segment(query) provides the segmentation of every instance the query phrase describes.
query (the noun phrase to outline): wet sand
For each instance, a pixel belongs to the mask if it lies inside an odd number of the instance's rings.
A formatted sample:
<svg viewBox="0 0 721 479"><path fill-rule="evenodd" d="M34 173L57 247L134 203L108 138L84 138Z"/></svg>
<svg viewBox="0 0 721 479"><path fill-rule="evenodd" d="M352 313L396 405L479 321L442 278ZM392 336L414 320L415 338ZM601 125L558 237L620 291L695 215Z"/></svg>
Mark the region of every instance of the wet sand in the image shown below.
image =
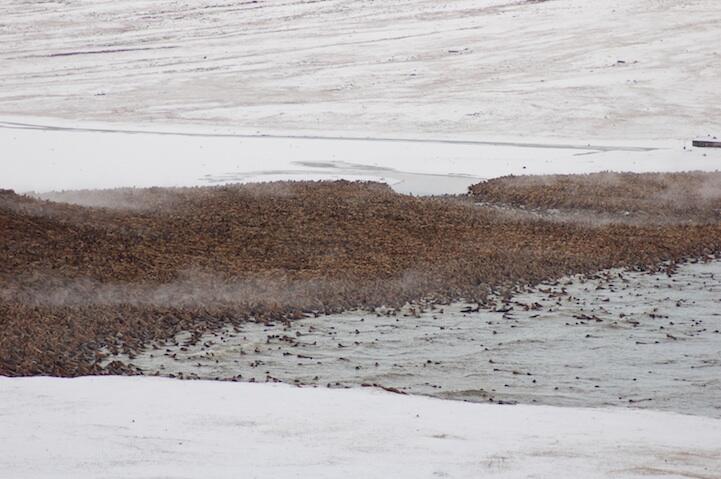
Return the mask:
<svg viewBox="0 0 721 479"><path fill-rule="evenodd" d="M676 274L651 274L610 270L591 279L567 278L554 285L542 285L513 297L506 305L499 301L495 310L468 311L476 307L459 303L425 308L408 306L399 311L355 312L298 320L286 325L250 323L206 336L195 346L186 345L187 334L176 336L178 345L167 344L162 350L149 350L130 361L148 374L263 382L272 381L327 387L381 386L402 392L478 402L525 403L571 406L629 406L721 418L721 261L682 265Z"/></svg>

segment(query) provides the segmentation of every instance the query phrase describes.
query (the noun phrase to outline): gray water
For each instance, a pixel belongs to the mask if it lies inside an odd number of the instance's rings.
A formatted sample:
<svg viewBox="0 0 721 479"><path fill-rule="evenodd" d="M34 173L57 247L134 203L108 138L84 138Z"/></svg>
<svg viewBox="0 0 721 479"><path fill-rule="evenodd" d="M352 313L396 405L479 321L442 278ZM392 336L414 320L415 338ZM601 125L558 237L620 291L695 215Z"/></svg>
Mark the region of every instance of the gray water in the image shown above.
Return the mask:
<svg viewBox="0 0 721 479"><path fill-rule="evenodd" d="M392 189L398 193L424 196L467 194L469 186L481 182L482 178L470 175L454 174L428 174L397 170L393 168L387 167L337 161L293 161L292 164L298 166L299 170L265 170L249 172L229 172L219 175L206 175L199 180L209 184L287 180L294 181L302 181L308 179L336 180L341 178L361 180L368 178L383 182L387 182Z"/></svg>
<svg viewBox="0 0 721 479"><path fill-rule="evenodd" d="M377 385L409 393L480 402L527 403L569 406L622 406L664 410L721 418L721 262L683 265L675 275L607 271L598 279L569 278L554 285L542 285L514 297L507 306L499 302L496 311L469 312L473 305L459 304L421 308L408 306L401 311L355 312L298 320L287 326L252 323L207 336L195 346L184 345L189 335L178 335L178 344L142 354L130 361L150 374L257 381L279 381L303 385L342 387Z"/></svg>

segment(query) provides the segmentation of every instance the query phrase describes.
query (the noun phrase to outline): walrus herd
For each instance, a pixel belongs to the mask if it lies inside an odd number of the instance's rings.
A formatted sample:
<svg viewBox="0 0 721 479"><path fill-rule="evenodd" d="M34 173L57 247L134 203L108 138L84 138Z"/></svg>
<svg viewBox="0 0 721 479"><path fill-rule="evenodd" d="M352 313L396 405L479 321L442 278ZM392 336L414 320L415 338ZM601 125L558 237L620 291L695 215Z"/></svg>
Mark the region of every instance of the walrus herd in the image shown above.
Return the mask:
<svg viewBox="0 0 721 479"><path fill-rule="evenodd" d="M509 176L474 185L470 189L472 195L480 200L495 204L511 205L525 209L558 210L562 212L582 212L586 219L591 220L600 216L613 218L616 222L673 223L713 223L721 220L721 173L690 172L678 173L652 173L642 174L603 172L587 175Z"/></svg>
<svg viewBox="0 0 721 479"><path fill-rule="evenodd" d="M170 189L123 189L99 192L57 193L51 201L0 190L0 376L41 375L134 374L133 364L103 363L110 352L124 351L129 357L147 346L161 344L182 330L199 339L204 332L247 321L282 321L358 308L395 307L418 300L440 302L464 299L482 303L489 294L503 295L519 287L570 274L595 272L612 266L653 270L686 260L712 258L721 253L721 173L639 174L605 174L549 177L506 177L472 186L467 196L415 197L398 194L380 183L295 182ZM558 221L558 212L569 211L590 221ZM534 216L507 213L537 211ZM602 214L604 222L591 221Z"/></svg>

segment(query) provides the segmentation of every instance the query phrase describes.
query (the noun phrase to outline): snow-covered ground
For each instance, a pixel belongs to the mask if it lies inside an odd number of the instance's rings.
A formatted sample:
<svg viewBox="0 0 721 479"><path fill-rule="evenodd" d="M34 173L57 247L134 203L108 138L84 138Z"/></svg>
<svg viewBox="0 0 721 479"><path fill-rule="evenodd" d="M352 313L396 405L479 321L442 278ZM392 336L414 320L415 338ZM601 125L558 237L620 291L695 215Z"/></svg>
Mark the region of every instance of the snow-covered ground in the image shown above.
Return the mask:
<svg viewBox="0 0 721 479"><path fill-rule="evenodd" d="M566 478L642 477L647 478L721 478L721 420L646 411L558 408L539 406L494 406L397 395L380 391L356 390L299 389L283 385L232 383L115 377L65 380L42 378L0 379L0 476L15 479L54 478L218 478L327 478L431 478L435 477Z"/></svg>
<svg viewBox="0 0 721 479"><path fill-rule="evenodd" d="M721 22L721 4L716 0L565 0L543 1L509 0L395 0L373 1L345 0L194 0L70 0L59 2L2 1L0 9L0 117L17 114L80 120L221 125L253 132L294 131L348 132L365 136L441 136L467 139L526 136L586 140L680 140L721 131L721 104L718 100L721 57L718 26Z"/></svg>

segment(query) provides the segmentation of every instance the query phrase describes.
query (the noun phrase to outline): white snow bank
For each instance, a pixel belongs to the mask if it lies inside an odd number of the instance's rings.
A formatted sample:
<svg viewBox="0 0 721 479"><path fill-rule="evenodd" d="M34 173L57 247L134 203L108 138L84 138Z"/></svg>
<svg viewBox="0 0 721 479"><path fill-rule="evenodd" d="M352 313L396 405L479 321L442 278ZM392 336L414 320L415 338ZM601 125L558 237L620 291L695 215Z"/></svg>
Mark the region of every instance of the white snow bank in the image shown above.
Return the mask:
<svg viewBox="0 0 721 479"><path fill-rule="evenodd" d="M0 379L0 474L9 478L118 478L357 477L496 477L503 478L536 477L570 478L633 477L716 477L721 468L721 420L656 412L469 404L367 390L298 389L283 385L180 381L152 378L97 377L68 380L51 378Z"/></svg>

